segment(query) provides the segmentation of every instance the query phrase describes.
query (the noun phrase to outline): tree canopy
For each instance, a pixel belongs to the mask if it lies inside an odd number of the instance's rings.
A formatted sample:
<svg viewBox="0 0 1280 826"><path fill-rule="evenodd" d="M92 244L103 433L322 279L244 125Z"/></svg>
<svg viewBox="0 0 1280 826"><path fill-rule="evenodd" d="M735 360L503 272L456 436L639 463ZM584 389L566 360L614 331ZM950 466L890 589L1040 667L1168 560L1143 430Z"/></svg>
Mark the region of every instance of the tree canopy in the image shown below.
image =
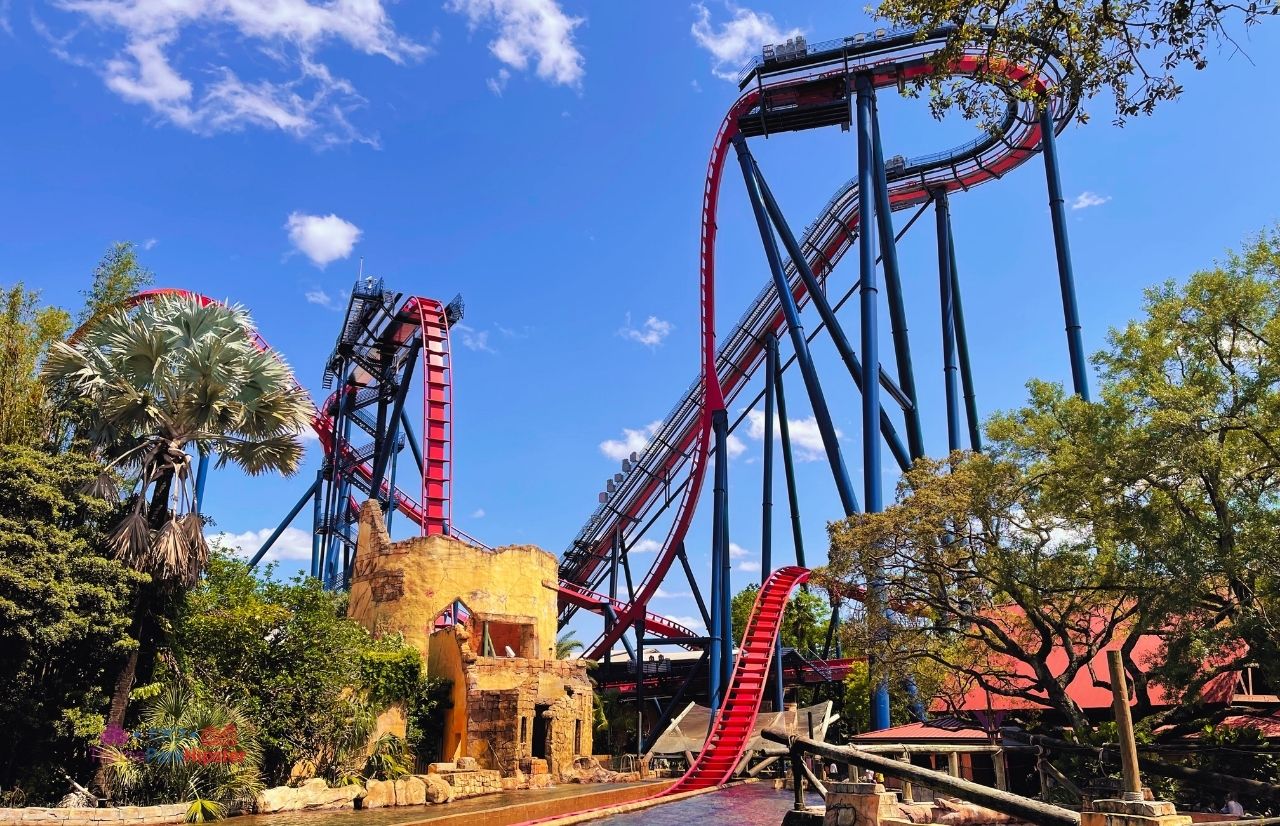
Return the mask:
<svg viewBox="0 0 1280 826"><path fill-rule="evenodd" d="M788 601L781 628L781 643L784 647L795 648L804 651L820 651L825 641L830 614L829 602L812 590L798 590ZM761 586L753 583L734 595L731 601L731 614L735 644L740 641L746 627L746 623Z"/></svg>
<svg viewBox="0 0 1280 826"><path fill-rule="evenodd" d="M947 45L934 59L936 65L945 66L963 53L974 51L1021 65L1037 67L1044 63L1047 45L1067 67L1066 92L1086 98L1109 91L1119 124L1134 115L1151 113L1160 103L1178 98L1183 89L1177 75L1185 68L1205 69L1215 51L1235 52L1242 49L1235 38L1279 9L1273 0L1231 3L1214 0L1134 0L1120 4L1107 0L976 0L882 0L876 9L877 16L895 26L927 31L948 27ZM979 116L993 124L1004 111L1003 90L1009 85L993 71L972 80L921 79L917 85L931 87L935 113L955 106L967 116ZM1036 98L1044 93L1025 86L1013 90L1018 96Z"/></svg>
<svg viewBox="0 0 1280 826"><path fill-rule="evenodd" d="M1053 384L1032 382L1026 407L993 417L987 427L989 453L920 462L904 477L896 503L881 514L857 516L831 525L830 577L868 582L882 575L894 624L871 636L887 663L923 656L945 664L992 693L1044 702L1082 732L1090 724L1064 689L1081 672L1105 686L1105 675L1088 672L1089 661L1105 644L1119 644L1137 698L1136 714L1194 725L1209 712L1197 706L1204 687L1221 676L1252 667L1263 684L1280 685L1276 611L1280 609L1280 553L1276 546L1280 484L1280 229L1262 233L1214 267L1148 290L1143 317L1111 333L1107 348L1093 359L1100 373L1097 402L1088 403ZM1159 635L1158 662L1137 662L1135 652L1143 635ZM1050 651L1066 653L1066 663L1051 670L1045 660ZM1174 701L1174 708L1157 708L1156 686Z"/></svg>

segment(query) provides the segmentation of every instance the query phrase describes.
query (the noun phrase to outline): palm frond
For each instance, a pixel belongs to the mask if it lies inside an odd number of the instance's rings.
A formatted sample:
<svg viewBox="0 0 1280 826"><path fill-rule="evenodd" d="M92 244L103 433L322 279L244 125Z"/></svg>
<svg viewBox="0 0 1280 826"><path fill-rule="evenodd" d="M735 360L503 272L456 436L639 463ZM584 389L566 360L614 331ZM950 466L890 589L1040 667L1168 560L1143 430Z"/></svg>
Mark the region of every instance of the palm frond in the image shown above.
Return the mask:
<svg viewBox="0 0 1280 826"><path fill-rule="evenodd" d="M150 566L149 561L151 556L150 537L150 530L145 513L141 508L136 508L125 515L108 537L107 543L117 558L135 570L146 571Z"/></svg>
<svg viewBox="0 0 1280 826"><path fill-rule="evenodd" d="M296 472L303 455L303 448L298 436L290 434L269 437L255 441L236 439L221 439L219 445L220 458L217 467L222 467L228 462L233 462L250 475L259 475L273 471L279 472L287 476Z"/></svg>

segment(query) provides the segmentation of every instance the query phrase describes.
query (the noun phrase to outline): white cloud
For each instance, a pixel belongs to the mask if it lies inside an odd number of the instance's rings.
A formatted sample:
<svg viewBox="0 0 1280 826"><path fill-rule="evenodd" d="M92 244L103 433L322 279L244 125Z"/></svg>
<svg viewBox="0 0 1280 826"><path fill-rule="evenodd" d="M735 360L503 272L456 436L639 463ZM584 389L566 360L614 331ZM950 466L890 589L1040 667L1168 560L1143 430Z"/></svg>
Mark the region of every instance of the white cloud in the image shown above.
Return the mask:
<svg viewBox="0 0 1280 826"><path fill-rule="evenodd" d="M667 599L691 598L693 595L691 591L668 591L660 587L653 594L653 598Z"/></svg>
<svg viewBox="0 0 1280 826"><path fill-rule="evenodd" d="M470 518L475 519L481 519L485 517L487 512L482 508L478 508L470 514Z"/></svg>
<svg viewBox="0 0 1280 826"><path fill-rule="evenodd" d="M654 421L639 429L623 428L623 439L609 439L600 443L599 448L603 455L616 461L628 458L631 452L641 453L647 446L651 438L662 425L662 421Z"/></svg>
<svg viewBox="0 0 1280 826"><path fill-rule="evenodd" d="M310 561L312 550L312 533L288 526L272 546L260 564L275 561L293 562ZM249 560L258 550L274 531L273 527L259 530L233 534L224 532L206 537L211 542L217 542L230 549L238 556Z"/></svg>
<svg viewBox="0 0 1280 826"><path fill-rule="evenodd" d="M144 251L148 251L152 249L159 243L157 238L148 238L141 245Z"/></svg>
<svg viewBox="0 0 1280 826"><path fill-rule="evenodd" d="M726 443L727 449L727 453L730 458L735 458L745 452L747 448L744 442L735 435L729 433Z"/></svg>
<svg viewBox="0 0 1280 826"><path fill-rule="evenodd" d="M697 79L693 79L691 82L691 87L694 92L698 93L702 92L702 87Z"/></svg>
<svg viewBox="0 0 1280 826"><path fill-rule="evenodd" d="M705 633L706 629L701 616L669 616L666 618L693 631Z"/></svg>
<svg viewBox="0 0 1280 826"><path fill-rule="evenodd" d="M58 38L39 25L56 53L77 65L86 66L99 74L109 89L128 102L146 106L161 119L198 134L211 134L253 127L277 130L327 146L360 141L376 145L376 137L362 135L347 117L366 102L348 80L334 76L317 55L340 44L367 56L380 56L398 64L427 56L430 48L398 34L381 0L182 0L53 0L54 6L81 19L68 36ZM235 63L260 70L259 77L242 77L229 63L229 52L245 51ZM96 48L102 42L108 43L106 55Z"/></svg>
<svg viewBox="0 0 1280 826"><path fill-rule="evenodd" d="M697 17L691 29L695 41L713 56L712 72L716 77L736 82L738 72L751 57L760 54L764 45L780 43L803 33L799 28L781 29L770 14L739 7L728 1L724 4L733 17L716 28L711 21L711 13L704 3L695 3L694 7Z"/></svg>
<svg viewBox="0 0 1280 826"><path fill-rule="evenodd" d="M1101 205L1111 201L1111 196L1105 196L1089 191L1084 191L1074 199L1071 205L1071 210L1079 210Z"/></svg>
<svg viewBox="0 0 1280 826"><path fill-rule="evenodd" d="M734 542L730 542L729 549L729 554L731 559L739 559L749 556L751 552Z"/></svg>
<svg viewBox="0 0 1280 826"><path fill-rule="evenodd" d="M498 351L489 344L490 332L477 330L463 323L456 323L449 330L460 334L462 345L471 350L496 354Z"/></svg>
<svg viewBox="0 0 1280 826"><path fill-rule="evenodd" d="M490 91L501 97L512 74L505 68L500 68L496 76L487 79L486 84Z"/></svg>
<svg viewBox="0 0 1280 826"><path fill-rule="evenodd" d="M286 226L291 243L317 266L323 268L334 260L347 258L362 234L361 230L353 224L333 214L322 216L294 212L289 215Z"/></svg>
<svg viewBox="0 0 1280 826"><path fill-rule="evenodd" d="M761 570L761 563L758 561L742 561L736 566L736 570L744 572L748 572L759 573Z"/></svg>
<svg viewBox="0 0 1280 826"><path fill-rule="evenodd" d="M525 71L534 62L537 77L555 84L579 88L585 73L583 56L578 50L573 40L574 31L585 19L567 16L555 0L449 0L446 9L466 16L472 30L483 26L497 30L497 35L489 44L489 50L500 62L511 69ZM498 73L503 87L510 74L505 68Z"/></svg>
<svg viewBox="0 0 1280 826"><path fill-rule="evenodd" d="M327 292L319 288L305 291L304 295L305 299L308 303L320 306L329 309L338 309L334 303L332 298Z"/></svg>
<svg viewBox="0 0 1280 826"><path fill-rule="evenodd" d="M674 328L672 323L650 315L639 328L633 327L629 312L626 316L625 325L617 332L620 336L652 348L661 344Z"/></svg>
<svg viewBox="0 0 1280 826"><path fill-rule="evenodd" d="M648 554L655 553L662 548L662 544L656 540L649 538L643 538L637 542L628 549L628 555Z"/></svg>
<svg viewBox="0 0 1280 826"><path fill-rule="evenodd" d="M312 427L307 426L300 431L298 435L299 440L304 444L314 442L319 444L319 436Z"/></svg>
<svg viewBox="0 0 1280 826"><path fill-rule="evenodd" d="M804 419L788 419L788 429L794 457L800 461L817 461L825 456L825 449L819 428L815 417L811 416ZM759 410L753 410L748 413L748 436L754 440L762 440L764 436L764 412ZM775 416L774 428L776 437L781 434L780 423ZM836 428L836 438L841 438L843 434Z"/></svg>

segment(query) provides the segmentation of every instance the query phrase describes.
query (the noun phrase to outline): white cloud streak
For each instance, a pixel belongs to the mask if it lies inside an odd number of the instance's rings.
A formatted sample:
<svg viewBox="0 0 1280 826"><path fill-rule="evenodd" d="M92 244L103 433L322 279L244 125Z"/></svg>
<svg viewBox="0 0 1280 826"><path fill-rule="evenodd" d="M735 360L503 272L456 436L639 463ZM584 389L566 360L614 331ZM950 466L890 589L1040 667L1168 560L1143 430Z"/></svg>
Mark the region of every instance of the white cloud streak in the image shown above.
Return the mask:
<svg viewBox="0 0 1280 826"><path fill-rule="evenodd" d="M1071 205L1071 210L1080 210L1102 205L1110 201L1112 197L1102 195L1089 191L1084 191L1074 199Z"/></svg>
<svg viewBox="0 0 1280 826"><path fill-rule="evenodd" d="M463 323L457 323L449 329L458 334L464 347L474 351L496 354L499 352L489 344L490 332L486 330L482 331L471 327Z"/></svg>
<svg viewBox="0 0 1280 826"><path fill-rule="evenodd" d="M717 26L712 23L710 10L701 1L693 6L697 17L690 30L697 44L710 53L713 59L712 74L719 78L736 82L738 72L751 57L760 54L764 45L779 43L804 32L798 28L782 29L768 13L758 12L726 2L725 6L731 15L730 19Z"/></svg>
<svg viewBox="0 0 1280 826"><path fill-rule="evenodd" d="M628 555L639 555L656 553L663 545L656 540L649 538L643 538L634 544L628 551Z"/></svg>
<svg viewBox="0 0 1280 826"><path fill-rule="evenodd" d="M632 325L631 317L628 312L624 326L618 332L619 336L652 348L657 348L668 337L674 328L672 323L651 315L638 328Z"/></svg>
<svg viewBox="0 0 1280 826"><path fill-rule="evenodd" d="M400 64L426 57L431 49L398 33L381 0L181 0L54 0L55 7L79 18L79 23L67 37L54 37L43 23L38 26L60 57L98 72L107 88L127 102L145 106L164 121L201 135L237 131L250 127L276 130L326 146L358 141L377 145L376 135L365 135L350 123L349 115L366 103L348 80L335 76L317 55L338 45ZM228 53L242 47L249 53L240 64L262 68L260 77L244 77L228 63ZM96 46L76 45L77 40L109 43L105 57Z"/></svg>
<svg viewBox="0 0 1280 826"><path fill-rule="evenodd" d="M488 44L490 53L507 68L499 70L498 76L487 81L490 89L500 94L510 76L510 70L527 71L532 64L537 77L552 84L579 88L585 75L585 60L574 41L574 31L585 19L568 16L555 0L450 0L445 7L449 11L464 15L472 31L483 28L496 30L496 36Z"/></svg>
<svg viewBox="0 0 1280 826"><path fill-rule="evenodd" d="M330 295L322 289L316 288L305 292L304 297L307 302L328 309L334 310L338 309Z"/></svg>
<svg viewBox="0 0 1280 826"><path fill-rule="evenodd" d="M323 268L333 261L348 258L362 233L357 226L333 214L322 216L294 212L289 215L285 226L292 244L318 267Z"/></svg>
<svg viewBox="0 0 1280 826"><path fill-rule="evenodd" d="M623 439L609 439L599 443L599 449L605 457L618 461L629 457L631 452L642 453L647 446L651 438L662 425L662 421L654 421L639 429L623 428Z"/></svg>

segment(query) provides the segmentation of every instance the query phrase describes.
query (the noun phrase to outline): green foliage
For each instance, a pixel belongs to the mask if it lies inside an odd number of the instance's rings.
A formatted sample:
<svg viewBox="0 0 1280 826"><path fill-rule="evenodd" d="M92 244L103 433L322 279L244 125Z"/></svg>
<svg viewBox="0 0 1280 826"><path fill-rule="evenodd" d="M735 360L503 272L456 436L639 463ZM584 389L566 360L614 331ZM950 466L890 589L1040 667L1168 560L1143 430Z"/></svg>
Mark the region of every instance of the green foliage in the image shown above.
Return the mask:
<svg viewBox="0 0 1280 826"><path fill-rule="evenodd" d="M154 274L138 262L135 246L131 241L114 243L106 252L95 268L91 288L81 292L86 302L77 317L77 324L82 324L94 316L120 308L125 301L154 283Z"/></svg>
<svg viewBox="0 0 1280 826"><path fill-rule="evenodd" d="M834 742L843 742L853 735L869 731L871 727L870 702L872 685L869 668L866 663L853 663L844 682L835 711L841 715L828 739ZM894 726L909 723L915 719L908 704L907 693L899 686L892 686L890 693L890 724Z"/></svg>
<svg viewBox="0 0 1280 826"><path fill-rule="evenodd" d="M595 692L593 714L596 750L614 755L619 755L635 751L637 717L633 705L622 703L620 691L614 689Z"/></svg>
<svg viewBox="0 0 1280 826"><path fill-rule="evenodd" d="M360 653L360 682L365 686L369 700L376 706L386 706L392 703L412 700L423 681L423 666L420 655L416 648L406 645L399 633L380 637L370 649Z"/></svg>
<svg viewBox="0 0 1280 826"><path fill-rule="evenodd" d="M57 413L46 397L45 389L36 374L50 345L64 336L69 331L70 319L67 313L57 308L40 306L38 293L27 291L21 282L0 292L0 388L0 444L36 446L45 444L51 435Z"/></svg>
<svg viewBox="0 0 1280 826"><path fill-rule="evenodd" d="M97 527L110 517L111 506L82 492L99 471L98 466L81 455L67 452L57 457L20 445L0 445L0 729L6 733L0 746L0 789L21 781L33 799L47 799L65 789L54 768L61 766L72 772L87 765L85 739L103 730L108 676L124 653L137 644L130 636L130 614L135 591L147 579L100 553L101 535Z"/></svg>
<svg viewBox="0 0 1280 826"><path fill-rule="evenodd" d="M391 733L385 733L375 741L366 761L363 773L364 779L394 780L412 773L414 759L414 755L406 740Z"/></svg>
<svg viewBox="0 0 1280 826"><path fill-rule="evenodd" d="M795 648L803 652L820 651L824 645L830 616L830 604L813 589L796 591L788 602L781 628L781 642L784 647ZM747 621L759 591L759 585L752 583L734 595L731 601L731 612L734 641L740 641L745 630Z"/></svg>
<svg viewBox="0 0 1280 826"><path fill-rule="evenodd" d="M1118 4L1103 0L1024 0L1015 4L996 0L883 0L876 9L877 16L895 26L920 30L921 34L939 27L950 27L946 47L935 57L935 65L944 67L967 52L992 56L992 71L975 80L920 79L914 88L931 88L935 113L955 106L967 116L979 116L993 125L1002 117L1008 82L1000 76L1000 60L1035 68L1046 62L1045 43L1057 52L1069 71L1063 82L1068 92L1085 100L1108 90L1113 98L1118 124L1134 115L1150 113L1161 102L1177 98L1182 90L1176 74L1185 67L1204 69L1212 49L1224 41L1236 45L1232 37L1278 11L1274 0L1237 4L1212 3L1201 0L1155 0ZM1034 99L1040 93L1028 85L1011 89L1020 97Z"/></svg>
<svg viewBox="0 0 1280 826"><path fill-rule="evenodd" d="M311 767L313 773L337 780L357 776L363 767L367 740L374 728L375 715L390 702L403 700L416 707L424 693L419 653L393 635L376 641L357 623L346 618L346 595L324 590L317 580L300 577L285 583L275 579L270 566L260 578L237 558L214 548L204 577L187 595L174 629L174 652L180 668L207 695L228 697L241 706L256 726L263 751L263 772L269 783L284 783L297 762Z"/></svg>
<svg viewBox="0 0 1280 826"><path fill-rule="evenodd" d="M261 756L255 728L248 716L238 706L202 697L179 685L171 685L144 705L140 726L122 743L113 741L99 745L106 785L114 800L140 805L191 801L186 819L195 822L223 817L227 804L252 801L264 786L259 768Z"/></svg>

